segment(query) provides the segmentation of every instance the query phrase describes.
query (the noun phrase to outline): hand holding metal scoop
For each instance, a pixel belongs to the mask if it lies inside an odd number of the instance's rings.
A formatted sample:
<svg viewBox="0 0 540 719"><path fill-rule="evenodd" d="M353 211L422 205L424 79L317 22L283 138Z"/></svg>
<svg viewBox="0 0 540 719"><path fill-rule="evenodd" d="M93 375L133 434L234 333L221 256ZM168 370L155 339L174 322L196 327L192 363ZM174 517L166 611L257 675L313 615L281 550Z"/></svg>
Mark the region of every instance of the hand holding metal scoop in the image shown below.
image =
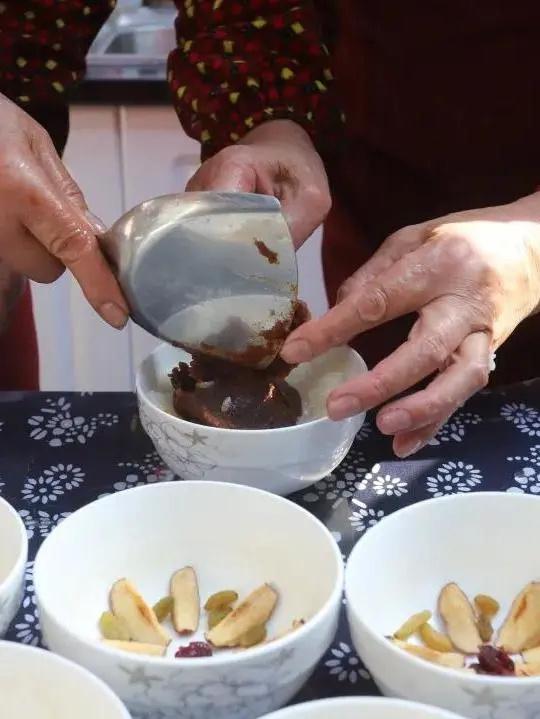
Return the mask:
<svg viewBox="0 0 540 719"><path fill-rule="evenodd" d="M115 271L130 308L132 320L154 335L193 352L200 352L249 366L264 368L277 356L291 326L297 299L297 263L292 239L278 200L273 197L244 193L197 192L159 197L145 202L126 213L101 238L102 247Z"/></svg>

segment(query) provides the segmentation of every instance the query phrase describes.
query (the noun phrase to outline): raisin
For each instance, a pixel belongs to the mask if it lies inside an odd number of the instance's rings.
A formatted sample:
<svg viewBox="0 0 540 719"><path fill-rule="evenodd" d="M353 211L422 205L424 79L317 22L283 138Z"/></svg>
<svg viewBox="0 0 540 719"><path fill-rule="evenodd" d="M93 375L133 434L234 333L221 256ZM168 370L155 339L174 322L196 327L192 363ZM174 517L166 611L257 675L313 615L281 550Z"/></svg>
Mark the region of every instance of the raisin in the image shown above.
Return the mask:
<svg viewBox="0 0 540 719"><path fill-rule="evenodd" d="M190 658L207 657L213 655L212 647L206 642L191 642L190 644L179 648L175 654L175 658Z"/></svg>
<svg viewBox="0 0 540 719"><path fill-rule="evenodd" d="M488 645L483 645L480 649L478 656L478 663L471 666L479 674L486 674L502 676L515 676L515 665L513 660L504 650Z"/></svg>

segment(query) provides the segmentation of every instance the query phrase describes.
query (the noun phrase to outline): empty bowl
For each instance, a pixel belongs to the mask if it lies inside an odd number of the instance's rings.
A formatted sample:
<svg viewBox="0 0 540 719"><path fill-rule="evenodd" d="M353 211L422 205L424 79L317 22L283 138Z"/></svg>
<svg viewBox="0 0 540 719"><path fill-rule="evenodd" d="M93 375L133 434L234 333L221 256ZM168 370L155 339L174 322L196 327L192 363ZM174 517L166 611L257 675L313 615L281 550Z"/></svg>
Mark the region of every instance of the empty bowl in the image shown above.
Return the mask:
<svg viewBox="0 0 540 719"><path fill-rule="evenodd" d="M364 413L335 423L326 416L326 398L330 390L351 377L368 370L362 359L351 347L338 348L311 362L295 368L287 380L298 389L303 400L304 414L297 425L283 428L262 430L234 430L202 426L180 418L175 414L172 403L172 390L168 374L181 361L190 362L190 355L169 345L161 345L143 361L137 375L137 393L142 424L164 462L175 474L188 479L199 479L244 484L284 495L303 489L331 473L346 455L365 418Z"/></svg>
<svg viewBox="0 0 540 719"><path fill-rule="evenodd" d="M474 719L538 719L540 715L540 677L488 676L432 664L400 649L386 639L412 614L428 609L434 612L433 624L437 627L436 609L439 592L448 582L456 582L471 599L478 594L489 594L500 602L502 608L493 621L494 628L500 628L514 599L525 585L540 578L540 562L537 548L540 544L540 497L503 493L473 493L428 500L400 510L384 519L361 538L350 555L346 571L346 589L348 613L354 645L384 695L404 698L442 707Z"/></svg>
<svg viewBox="0 0 540 719"><path fill-rule="evenodd" d="M105 497L75 512L58 526L44 542L35 562L34 581L44 639L48 648L79 663L106 681L127 705L137 719L252 719L282 706L300 689L334 638L341 601L344 568L339 548L326 528L308 512L279 496L238 485L207 482L169 482L136 488ZM203 639L208 624L202 611L198 634L180 638L168 624L166 629L174 639L165 658L130 654L102 643L97 623L102 612L108 609L109 590L115 581L128 576L151 605L168 593L171 574L189 564L198 575L201 604L216 591L234 588L242 598L264 583L271 583L280 597L267 629L269 640L290 629L293 620L306 620L305 625L279 639L244 650L222 650L209 657L174 658L178 646Z"/></svg>
<svg viewBox="0 0 540 719"><path fill-rule="evenodd" d="M372 697L344 697L314 701L293 706L279 711L267 716L263 719L461 719L456 715L440 709L405 701Z"/></svg>
<svg viewBox="0 0 540 719"><path fill-rule="evenodd" d="M81 719L130 719L130 715L122 703L106 685L86 670L69 661L44 650L4 641L0 641L0 686L1 716L6 719Z"/></svg>
<svg viewBox="0 0 540 719"><path fill-rule="evenodd" d="M0 498L0 637L4 636L19 608L23 597L24 583L24 575L28 551L28 543L27 534L23 522L14 508L4 500Z"/></svg>

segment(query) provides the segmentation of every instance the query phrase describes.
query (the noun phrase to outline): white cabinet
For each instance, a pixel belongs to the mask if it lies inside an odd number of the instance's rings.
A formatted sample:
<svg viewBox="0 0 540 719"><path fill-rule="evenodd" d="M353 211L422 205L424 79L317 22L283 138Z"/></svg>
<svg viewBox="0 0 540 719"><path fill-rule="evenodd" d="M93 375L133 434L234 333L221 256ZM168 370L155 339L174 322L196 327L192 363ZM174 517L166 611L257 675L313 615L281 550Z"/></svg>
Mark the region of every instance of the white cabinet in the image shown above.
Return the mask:
<svg viewBox="0 0 540 719"><path fill-rule="evenodd" d="M77 106L71 110L71 133L65 156L65 162L82 189L93 212L109 224L124 212L145 199L182 190L199 163L199 149L197 144L184 134L173 110L167 107L95 107ZM34 286L33 290L40 347L42 388L56 390L128 390L134 387L134 373L140 361L156 345L156 340L131 323L122 333L112 330L91 311L71 277L66 276L52 286ZM308 303L314 314L321 314L326 307L320 259L320 233L316 233L299 253L300 294Z"/></svg>

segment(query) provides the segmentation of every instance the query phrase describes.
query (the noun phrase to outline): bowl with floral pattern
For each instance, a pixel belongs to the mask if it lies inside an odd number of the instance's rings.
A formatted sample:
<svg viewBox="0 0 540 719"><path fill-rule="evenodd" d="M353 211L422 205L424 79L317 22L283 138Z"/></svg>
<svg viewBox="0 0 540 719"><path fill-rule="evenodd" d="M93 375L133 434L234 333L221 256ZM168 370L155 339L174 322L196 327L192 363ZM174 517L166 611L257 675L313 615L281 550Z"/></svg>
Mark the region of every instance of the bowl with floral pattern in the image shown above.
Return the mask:
<svg viewBox="0 0 540 719"><path fill-rule="evenodd" d="M0 498L0 637L4 636L19 608L23 597L24 574L26 565L28 550L28 543L27 534L23 522L14 508L7 502Z"/></svg>
<svg viewBox="0 0 540 719"><path fill-rule="evenodd" d="M358 541L349 558L346 570L347 610L354 646L383 694L437 706L472 719L540 719L540 676L503 676L479 674L470 666L477 658L466 658L465 667L448 668L408 653L388 639L413 614L427 610L434 614L430 622L436 630L447 633L449 628L440 621L437 599L443 587L455 583L470 600L479 595L488 595L500 602L500 609L492 621L494 631L492 644L498 646L497 633L503 624L519 592L530 583L540 579L540 565L537 548L540 544L540 497L526 494L487 492L472 492L435 498L406 507L383 519ZM407 642L417 643L414 634ZM516 653L516 663L524 659ZM462 656L454 649L456 658Z"/></svg>
<svg viewBox="0 0 540 719"><path fill-rule="evenodd" d="M364 361L353 349L346 347L334 349L322 357L295 368L287 381L299 391L303 404L303 414L296 425L277 429L235 430L201 426L176 416L172 403L172 389L168 374L180 362L189 362L191 357L182 350L163 344L143 361L137 375L137 392L141 422L164 462L174 473L183 478L239 483L284 495L301 490L325 477L339 465L348 452L365 418L364 413L338 422L331 421L326 414L326 397L333 388L355 375L367 371Z"/></svg>
<svg viewBox="0 0 540 719"><path fill-rule="evenodd" d="M83 668L63 658L41 649L4 641L0 641L0 681L1 717L8 719L130 719L130 715L124 705L105 684Z"/></svg>
<svg viewBox="0 0 540 719"><path fill-rule="evenodd" d="M277 495L231 483L172 481L122 491L85 506L59 524L44 542L35 561L34 582L44 642L50 649L80 664L109 684L138 719L252 719L281 707L296 694L334 639L342 599L343 561L335 539L318 519L297 505ZM163 656L136 655L108 645L100 638L99 617L109 606L110 587L121 578L128 578L151 605L169 592L169 580L176 570L190 565L196 571L201 606L215 591L234 589L242 599L267 582L277 591L278 602L267 626L268 641L248 649L215 649L212 656L175 658L179 648L204 640L209 627L205 611L201 611L197 632L180 638L167 618L162 625L172 640ZM293 631L289 631L295 620L305 621Z"/></svg>
<svg viewBox="0 0 540 719"><path fill-rule="evenodd" d="M347 697L327 699L303 703L286 708L266 716L264 719L463 719L454 714L437 708L406 701L375 697L352 697Z"/></svg>

